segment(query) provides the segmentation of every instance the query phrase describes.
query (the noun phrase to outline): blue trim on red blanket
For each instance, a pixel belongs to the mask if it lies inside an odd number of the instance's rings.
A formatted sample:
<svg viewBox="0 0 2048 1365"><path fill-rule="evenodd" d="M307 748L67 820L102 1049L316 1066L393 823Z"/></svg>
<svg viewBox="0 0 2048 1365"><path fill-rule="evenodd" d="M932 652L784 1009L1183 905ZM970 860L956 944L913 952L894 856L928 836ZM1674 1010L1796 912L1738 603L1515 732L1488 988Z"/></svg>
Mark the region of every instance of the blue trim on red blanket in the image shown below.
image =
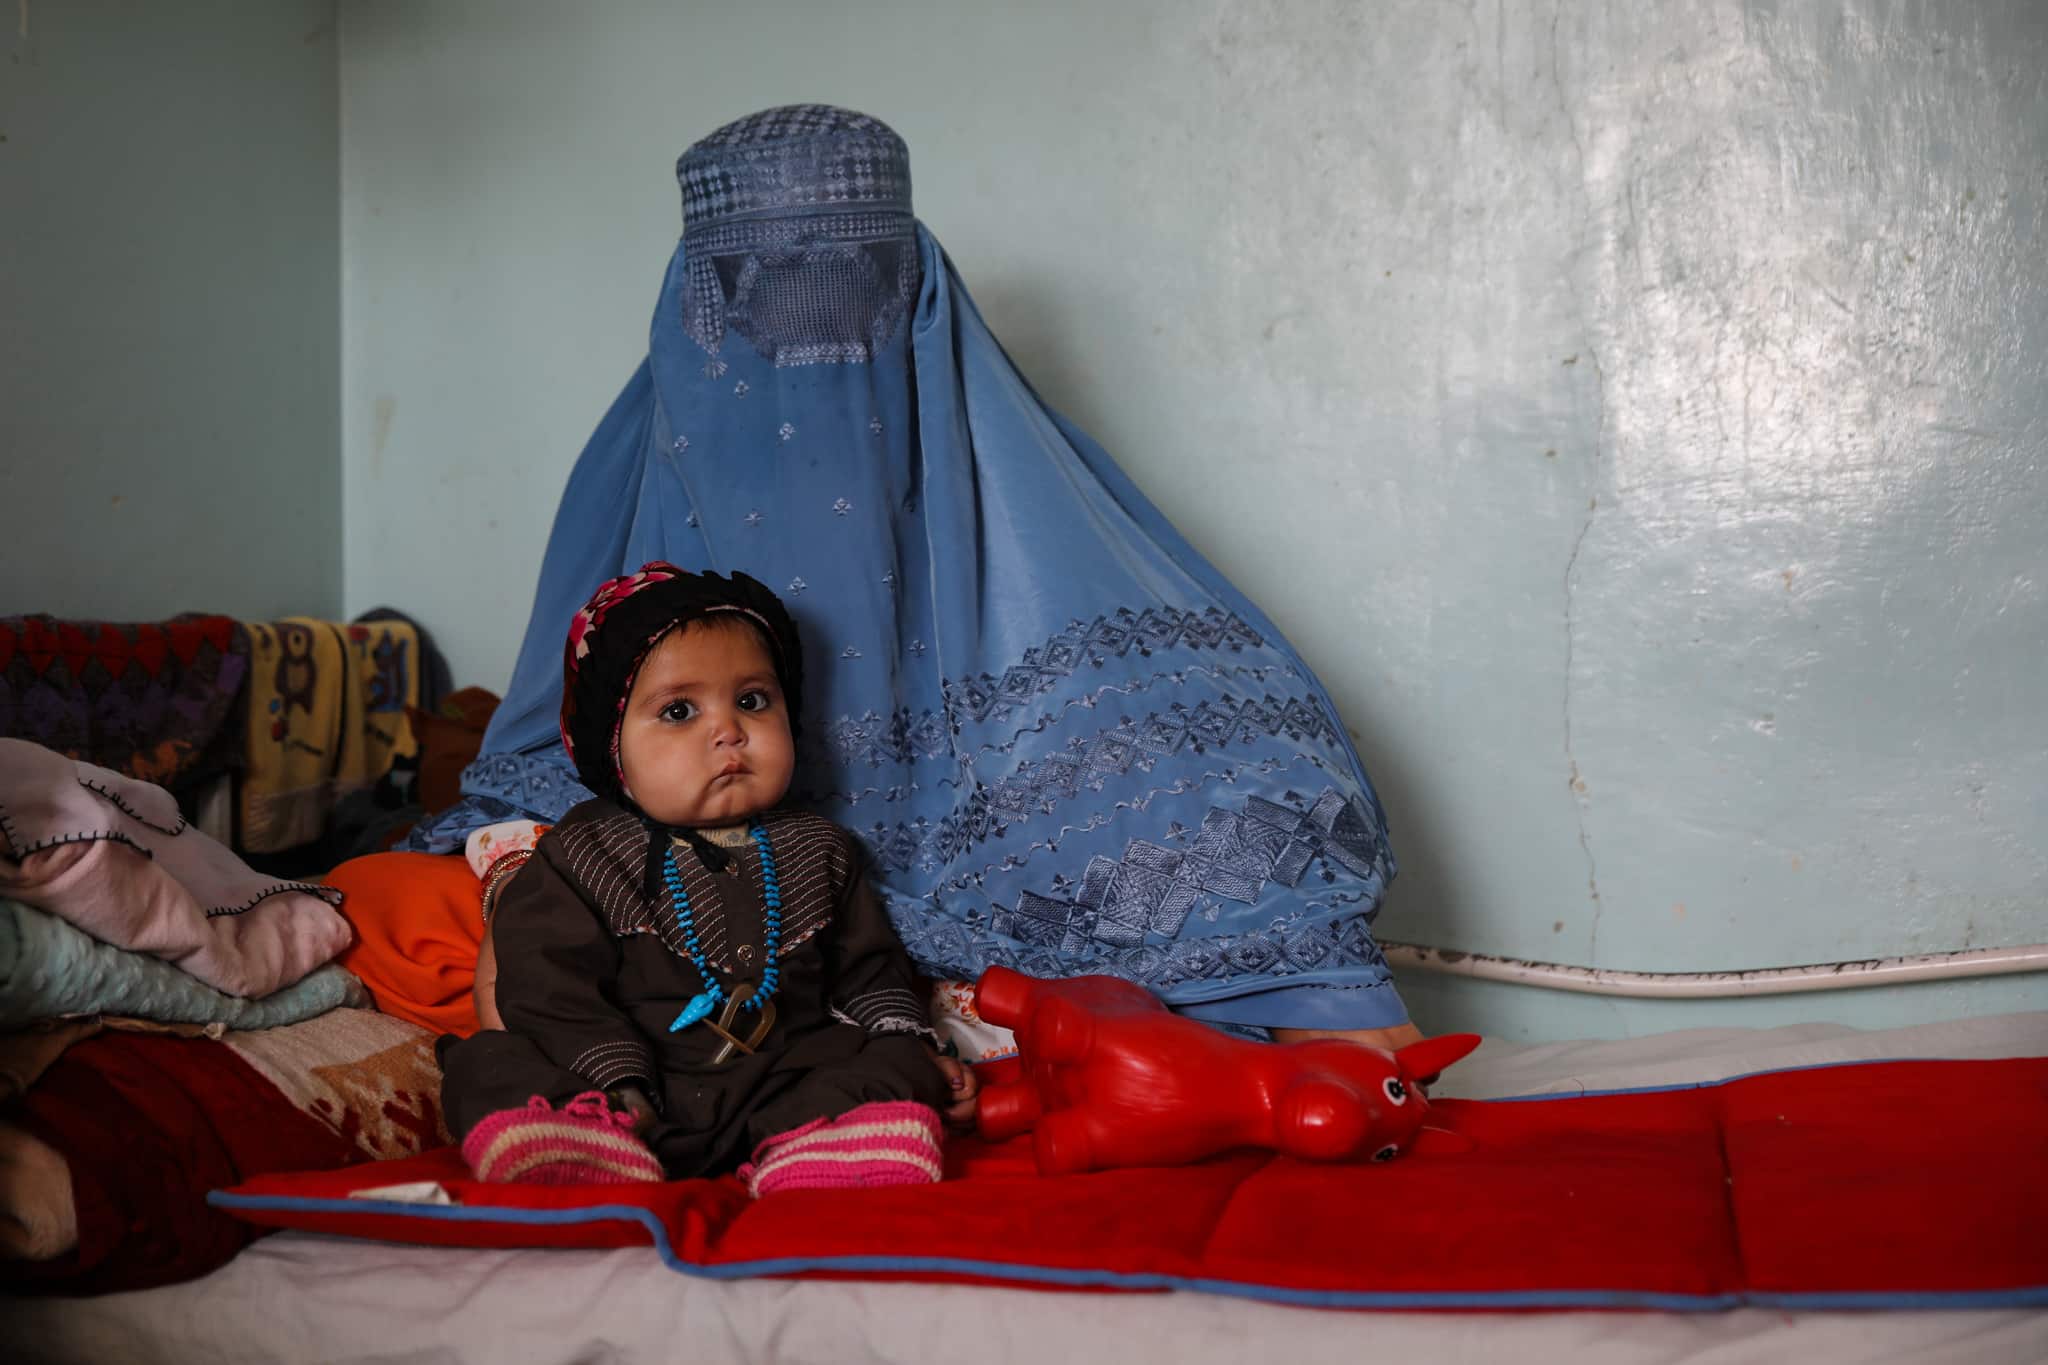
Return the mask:
<svg viewBox="0 0 2048 1365"><path fill-rule="evenodd" d="M1480 1099L1454 1097L1462 1103L1521 1103L1709 1089L1744 1080L1773 1075L1790 1074L1814 1070L1915 1063L1991 1062L2033 1059L2031 1053L2013 1057L1987 1058L1948 1058L1884 1057L1813 1063L1741 1073L1710 1080L1577 1091L1550 1091Z"/></svg>
<svg viewBox="0 0 2048 1365"><path fill-rule="evenodd" d="M207 1202L218 1208L413 1217L431 1220L543 1226L618 1221L642 1224L665 1265L682 1274L718 1281L819 1272L888 1275L960 1275L986 1280L1063 1288L1140 1291L1187 1290L1296 1306L1361 1309L1604 1308L1696 1312L1755 1307L1807 1310L1950 1309L2048 1306L2048 1285L1999 1290L1754 1293L1699 1295L1613 1290L1424 1291L1398 1292L1301 1289L1251 1282L1093 1269L1073 1269L955 1258L874 1255L790 1257L712 1265L684 1260L673 1251L664 1222L650 1210L633 1206L591 1206L579 1209L543 1210L409 1204L401 1201L238 1195L216 1189Z"/></svg>

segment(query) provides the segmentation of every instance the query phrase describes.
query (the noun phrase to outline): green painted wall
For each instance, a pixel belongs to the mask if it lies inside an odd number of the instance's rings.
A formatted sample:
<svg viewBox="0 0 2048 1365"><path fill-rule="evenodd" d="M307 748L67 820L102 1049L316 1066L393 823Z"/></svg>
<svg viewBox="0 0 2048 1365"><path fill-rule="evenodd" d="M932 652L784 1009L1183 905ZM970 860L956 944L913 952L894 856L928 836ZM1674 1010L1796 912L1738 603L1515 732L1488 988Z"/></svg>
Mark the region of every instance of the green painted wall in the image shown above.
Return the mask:
<svg viewBox="0 0 2048 1365"><path fill-rule="evenodd" d="M148 621L191 610L262 619L293 612L335 615L342 607L341 559L337 62L332 0L180 0L176 3L31 0L0 13L0 614L41 610L71 617Z"/></svg>

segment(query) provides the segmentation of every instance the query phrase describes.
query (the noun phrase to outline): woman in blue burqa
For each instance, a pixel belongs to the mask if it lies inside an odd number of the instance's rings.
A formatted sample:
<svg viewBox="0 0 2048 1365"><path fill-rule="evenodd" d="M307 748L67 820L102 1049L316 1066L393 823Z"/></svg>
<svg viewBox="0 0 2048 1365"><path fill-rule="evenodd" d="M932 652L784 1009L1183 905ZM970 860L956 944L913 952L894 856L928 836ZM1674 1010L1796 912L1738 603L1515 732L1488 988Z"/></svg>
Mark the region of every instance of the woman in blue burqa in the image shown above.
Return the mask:
<svg viewBox="0 0 2048 1365"><path fill-rule="evenodd" d="M600 581L654 560L755 576L781 594L802 628L808 680L795 799L856 833L871 856L870 875L914 960L936 977L970 980L994 963L1046 978L1105 972L1145 985L1185 1015L1253 1029L1355 1032L1382 1043L1415 1037L1369 927L1395 869L1382 809L1325 690L1269 620L1185 542L1094 441L1045 406L993 338L939 244L913 216L906 144L871 116L805 104L755 113L700 140L678 162L684 226L655 310L648 354L574 465L553 526L514 676L456 805L415 832L410 847L452 851L473 828L517 817L551 822L584 798L558 736L563 638L571 616Z"/></svg>

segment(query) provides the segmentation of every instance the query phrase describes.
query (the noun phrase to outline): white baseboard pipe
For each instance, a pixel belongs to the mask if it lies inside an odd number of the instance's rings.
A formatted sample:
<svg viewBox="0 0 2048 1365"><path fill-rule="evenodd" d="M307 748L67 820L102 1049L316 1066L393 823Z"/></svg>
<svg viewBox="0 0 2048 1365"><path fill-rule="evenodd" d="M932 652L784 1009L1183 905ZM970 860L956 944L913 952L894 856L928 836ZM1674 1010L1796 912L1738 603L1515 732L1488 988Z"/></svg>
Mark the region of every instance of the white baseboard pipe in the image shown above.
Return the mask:
<svg viewBox="0 0 2048 1365"><path fill-rule="evenodd" d="M1634 972L1514 959L1383 940L1380 945L1391 966L1584 994L1646 998L1738 998L2048 971L2048 943L1788 967L1712 972Z"/></svg>

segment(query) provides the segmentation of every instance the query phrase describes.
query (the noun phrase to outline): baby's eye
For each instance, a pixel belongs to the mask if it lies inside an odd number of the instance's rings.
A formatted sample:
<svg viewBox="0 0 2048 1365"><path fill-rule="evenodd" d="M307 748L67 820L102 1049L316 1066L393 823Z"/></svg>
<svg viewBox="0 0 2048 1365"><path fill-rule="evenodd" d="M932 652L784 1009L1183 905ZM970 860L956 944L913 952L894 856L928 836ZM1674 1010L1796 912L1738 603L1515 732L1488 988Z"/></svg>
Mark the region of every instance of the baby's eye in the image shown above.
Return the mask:
<svg viewBox="0 0 2048 1365"><path fill-rule="evenodd" d="M693 718L697 712L695 705L687 700L679 699L666 704L659 713L662 720L672 723L681 723Z"/></svg>
<svg viewBox="0 0 2048 1365"><path fill-rule="evenodd" d="M738 700L739 709L748 712L764 712L772 707L772 697L763 689L752 689L743 694Z"/></svg>

